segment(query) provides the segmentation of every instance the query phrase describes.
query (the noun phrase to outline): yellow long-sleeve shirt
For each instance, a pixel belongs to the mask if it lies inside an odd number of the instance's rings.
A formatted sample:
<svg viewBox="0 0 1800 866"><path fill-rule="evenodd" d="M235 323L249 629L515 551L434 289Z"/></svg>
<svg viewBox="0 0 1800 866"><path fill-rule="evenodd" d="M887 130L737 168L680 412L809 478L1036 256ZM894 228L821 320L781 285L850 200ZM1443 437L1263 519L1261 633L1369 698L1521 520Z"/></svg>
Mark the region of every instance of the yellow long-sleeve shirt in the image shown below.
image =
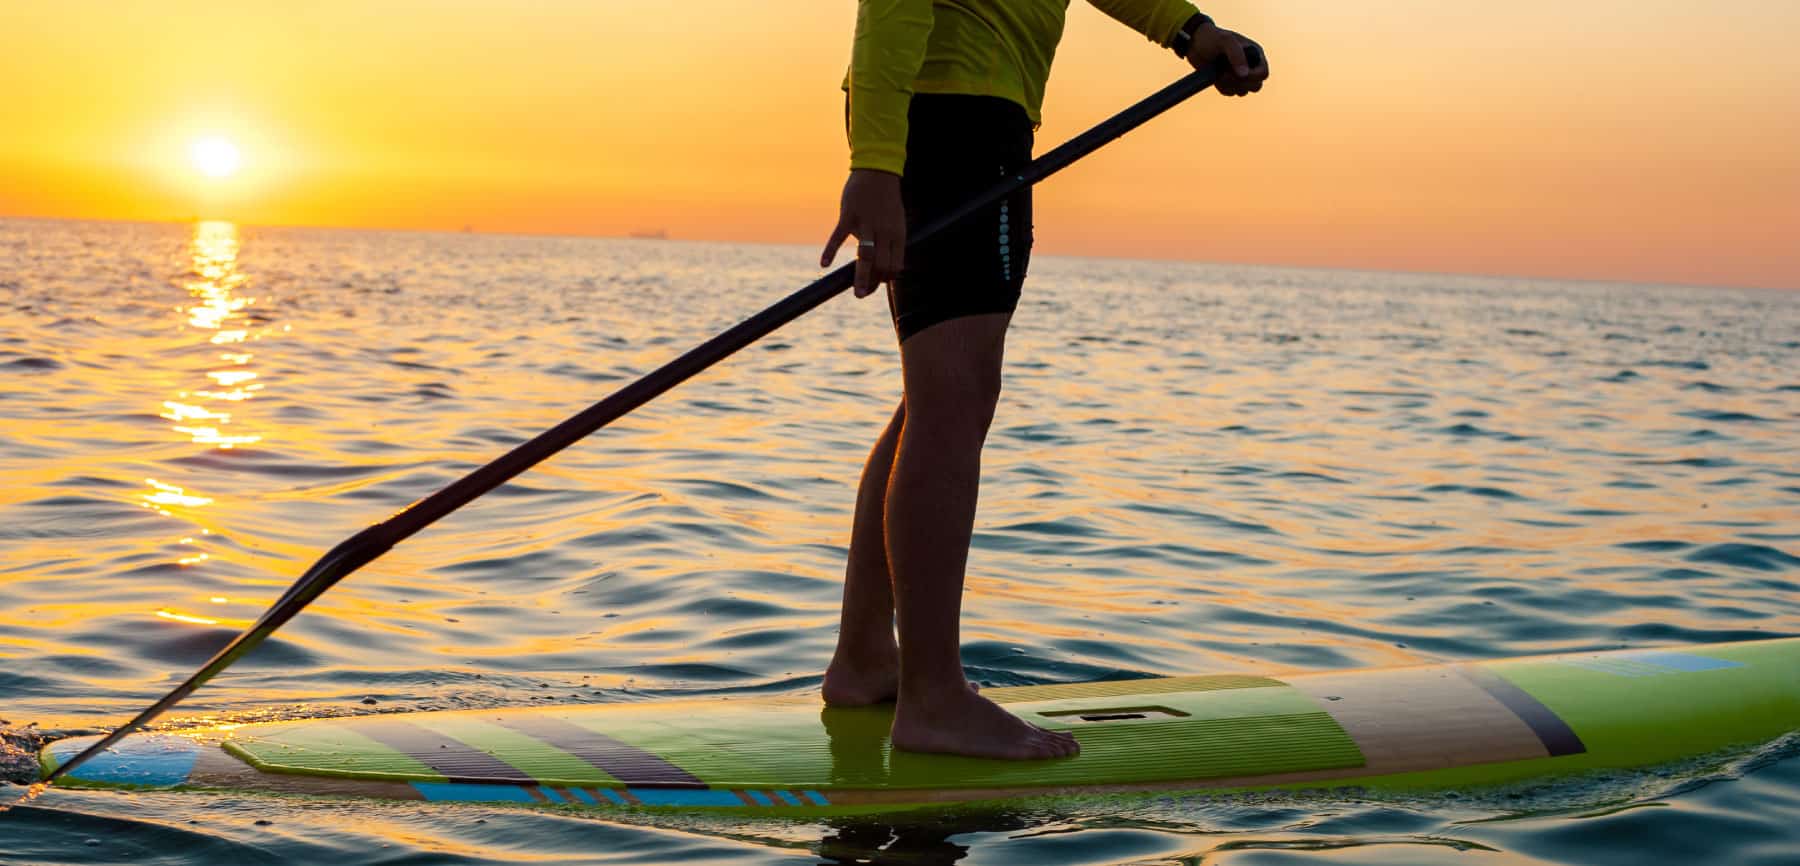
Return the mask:
<svg viewBox="0 0 1800 866"><path fill-rule="evenodd" d="M1044 90L1055 49L1061 37L1069 0L860 0L851 63L845 86L849 94L849 131L852 168L873 168L900 174L905 164L909 101L915 92L987 95L1009 99L1024 107L1033 123L1039 122ZM1187 0L1089 0L1094 6L1160 45L1167 46L1197 9Z"/></svg>

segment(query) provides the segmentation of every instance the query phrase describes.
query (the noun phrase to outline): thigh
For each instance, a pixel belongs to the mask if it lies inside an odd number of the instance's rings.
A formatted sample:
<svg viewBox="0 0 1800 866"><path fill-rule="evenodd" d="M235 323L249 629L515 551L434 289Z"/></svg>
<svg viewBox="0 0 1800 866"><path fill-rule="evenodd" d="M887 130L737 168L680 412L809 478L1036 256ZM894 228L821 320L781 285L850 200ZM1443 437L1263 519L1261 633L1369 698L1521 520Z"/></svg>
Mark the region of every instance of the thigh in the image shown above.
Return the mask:
<svg viewBox="0 0 1800 866"><path fill-rule="evenodd" d="M966 316L1011 314L1016 308L1027 269L1032 238L1031 192L1027 187L908 248L901 275L889 291L889 304L902 342L939 323ZM915 95L909 117L908 158L902 185L910 231L914 232L965 205L971 198L1023 167L1030 160L1031 126L1021 106L996 97L943 94Z"/></svg>
<svg viewBox="0 0 1800 866"><path fill-rule="evenodd" d="M1005 336L1011 316L1006 313L961 316L932 325L901 343L906 423L936 426L943 423L975 422L983 432L991 419L1000 391Z"/></svg>

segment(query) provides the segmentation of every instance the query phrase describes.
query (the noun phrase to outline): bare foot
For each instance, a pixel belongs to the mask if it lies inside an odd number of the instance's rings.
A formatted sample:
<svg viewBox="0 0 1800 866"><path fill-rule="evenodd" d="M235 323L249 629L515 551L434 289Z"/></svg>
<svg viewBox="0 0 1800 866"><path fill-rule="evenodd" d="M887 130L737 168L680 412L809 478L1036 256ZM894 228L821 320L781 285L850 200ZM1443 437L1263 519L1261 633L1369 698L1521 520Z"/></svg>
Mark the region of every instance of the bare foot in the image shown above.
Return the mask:
<svg viewBox="0 0 1800 866"><path fill-rule="evenodd" d="M834 656L825 674L822 687L824 702L830 706L849 707L866 706L894 701L898 692L898 652L896 648L888 654L877 653L868 658L854 658L842 652Z"/></svg>
<svg viewBox="0 0 1800 866"><path fill-rule="evenodd" d="M970 688L963 689L948 688L927 698L915 700L910 695L897 706L892 732L892 743L899 750L1014 760L1027 760L1069 757L1079 754L1080 745L1071 734L1043 729L1018 718Z"/></svg>

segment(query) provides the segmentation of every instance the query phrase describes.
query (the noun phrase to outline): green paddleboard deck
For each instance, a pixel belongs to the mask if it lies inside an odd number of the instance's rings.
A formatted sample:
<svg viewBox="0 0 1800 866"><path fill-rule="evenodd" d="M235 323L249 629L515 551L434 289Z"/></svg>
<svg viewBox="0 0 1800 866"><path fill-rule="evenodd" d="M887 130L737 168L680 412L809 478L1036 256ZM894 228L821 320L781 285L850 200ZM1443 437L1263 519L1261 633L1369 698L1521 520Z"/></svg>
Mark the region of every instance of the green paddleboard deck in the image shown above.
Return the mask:
<svg viewBox="0 0 1800 866"><path fill-rule="evenodd" d="M892 708L823 709L814 695L766 699L713 699L391 714L284 722L131 737L66 777L69 785L254 791L421 800L502 801L608 809L694 809L825 815L1063 795L1353 786L1397 790L1428 790L1656 764L1725 749L1758 745L1800 729L1800 639L1271 677L1219 675L991 689L983 693L1035 725L1074 732L1083 749L1076 758L1016 762L900 752L887 741ZM47 772L92 739L54 742L41 755Z"/></svg>

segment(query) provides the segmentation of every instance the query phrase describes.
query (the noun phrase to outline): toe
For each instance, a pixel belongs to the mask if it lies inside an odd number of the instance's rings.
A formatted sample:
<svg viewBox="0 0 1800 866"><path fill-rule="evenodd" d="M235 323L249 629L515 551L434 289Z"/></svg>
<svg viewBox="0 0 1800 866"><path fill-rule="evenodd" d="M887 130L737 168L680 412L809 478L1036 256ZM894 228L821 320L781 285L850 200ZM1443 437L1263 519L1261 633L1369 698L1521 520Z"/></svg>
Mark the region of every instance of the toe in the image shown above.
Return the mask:
<svg viewBox="0 0 1800 866"><path fill-rule="evenodd" d="M1054 758L1067 757L1079 750L1072 737L1058 732L1046 731L1041 731L1033 738L1040 756Z"/></svg>

